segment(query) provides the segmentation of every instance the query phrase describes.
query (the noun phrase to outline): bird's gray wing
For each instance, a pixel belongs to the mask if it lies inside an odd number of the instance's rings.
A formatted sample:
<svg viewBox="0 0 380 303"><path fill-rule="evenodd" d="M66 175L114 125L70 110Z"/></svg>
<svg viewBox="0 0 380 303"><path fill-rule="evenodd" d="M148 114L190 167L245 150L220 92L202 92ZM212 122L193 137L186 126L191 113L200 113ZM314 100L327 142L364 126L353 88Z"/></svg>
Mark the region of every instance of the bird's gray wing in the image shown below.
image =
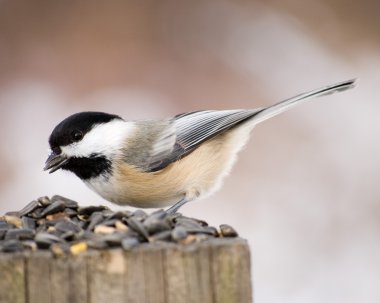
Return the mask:
<svg viewBox="0 0 380 303"><path fill-rule="evenodd" d="M213 110L192 112L179 115L161 125L154 122L151 127L154 135L147 137L155 139L148 142L145 148L139 148L137 151L141 159L141 150L145 150L148 156L144 158L142 168L146 171L152 172L161 170L171 163L187 155L196 149L199 145L221 133L250 119L253 123L257 124L281 113L297 105L314 98L349 89L355 86L356 80L353 79L316 89L282 101L266 108L261 108L249 110L223 110L219 111ZM142 137L147 134L146 132L141 134Z"/></svg>
<svg viewBox="0 0 380 303"><path fill-rule="evenodd" d="M147 170L151 172L161 170L171 163L176 161L187 155L196 149L200 144L233 127L245 121L255 115L261 109L255 109L253 110L219 110L198 111L177 115L171 122L171 131L175 131L175 138L174 145L170 146L157 143L161 148L160 156L156 156L157 153L152 149L150 162L145 166ZM169 135L164 133L164 137L168 137L173 138ZM167 152L162 152L163 149Z"/></svg>

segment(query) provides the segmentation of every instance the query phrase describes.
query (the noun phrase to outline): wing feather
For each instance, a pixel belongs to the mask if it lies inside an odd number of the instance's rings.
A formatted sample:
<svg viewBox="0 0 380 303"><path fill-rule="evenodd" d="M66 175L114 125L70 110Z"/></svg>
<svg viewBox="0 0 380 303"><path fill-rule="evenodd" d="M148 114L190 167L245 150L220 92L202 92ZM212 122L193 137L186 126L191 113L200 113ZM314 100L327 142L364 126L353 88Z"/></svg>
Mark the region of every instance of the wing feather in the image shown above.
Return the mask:
<svg viewBox="0 0 380 303"><path fill-rule="evenodd" d="M253 110L223 110L219 111L215 110L199 111L177 115L172 122L175 130L175 141L174 146L166 146L166 150L170 150L170 153L161 158L160 161L155 161L148 164L148 170L152 172L160 170L164 168L171 163L185 156L195 150L200 144L233 127L254 116L261 109L255 109ZM156 159L159 157L151 157Z"/></svg>
<svg viewBox="0 0 380 303"><path fill-rule="evenodd" d="M167 120L168 124L162 129L162 134L157 134L156 125L153 125L158 142L149 145L149 157L145 161L143 167L148 171L157 171L162 169L171 163L185 156L193 151L202 143L213 138L219 134L244 122L250 119L257 124L281 113L291 108L296 105L316 97L327 95L332 93L346 90L355 86L356 80L354 79L327 86L301 94L289 99L280 102L266 108L261 108L249 110L213 110L199 111L181 114L176 116L171 120Z"/></svg>

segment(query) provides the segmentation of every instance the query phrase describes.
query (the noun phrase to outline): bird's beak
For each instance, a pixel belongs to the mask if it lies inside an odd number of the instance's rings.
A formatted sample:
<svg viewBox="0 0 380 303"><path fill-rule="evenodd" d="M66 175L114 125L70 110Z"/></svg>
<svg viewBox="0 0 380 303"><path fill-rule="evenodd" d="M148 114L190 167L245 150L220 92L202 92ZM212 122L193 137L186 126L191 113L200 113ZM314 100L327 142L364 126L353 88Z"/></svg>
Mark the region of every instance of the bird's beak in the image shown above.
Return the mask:
<svg viewBox="0 0 380 303"><path fill-rule="evenodd" d="M45 163L44 171L45 169L45 171L50 169L49 173L52 173L59 169L65 164L68 162L69 158L66 156L62 154L60 154L58 155L53 152L52 151Z"/></svg>

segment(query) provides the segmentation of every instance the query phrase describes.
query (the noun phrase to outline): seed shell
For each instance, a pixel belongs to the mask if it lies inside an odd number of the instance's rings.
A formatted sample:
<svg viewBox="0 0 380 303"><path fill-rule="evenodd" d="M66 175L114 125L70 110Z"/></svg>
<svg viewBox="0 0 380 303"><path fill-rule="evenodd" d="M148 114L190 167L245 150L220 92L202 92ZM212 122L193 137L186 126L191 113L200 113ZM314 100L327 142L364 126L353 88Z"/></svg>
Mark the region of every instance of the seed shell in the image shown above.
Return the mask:
<svg viewBox="0 0 380 303"><path fill-rule="evenodd" d="M0 252L13 253L25 251L48 250L56 257L61 257L68 254L76 255L91 249L107 249L118 247L128 250L147 242L153 243L164 242L171 242L180 245L186 245L208 240L217 237L238 237L237 232L231 226L224 224L220 225L219 231L202 220L184 216L179 213L169 214L163 209L148 213L140 209L133 212L126 210L115 212L105 206L90 206L80 207L77 202L58 195L51 197L42 197L30 202L19 211L11 211L0 217Z"/></svg>

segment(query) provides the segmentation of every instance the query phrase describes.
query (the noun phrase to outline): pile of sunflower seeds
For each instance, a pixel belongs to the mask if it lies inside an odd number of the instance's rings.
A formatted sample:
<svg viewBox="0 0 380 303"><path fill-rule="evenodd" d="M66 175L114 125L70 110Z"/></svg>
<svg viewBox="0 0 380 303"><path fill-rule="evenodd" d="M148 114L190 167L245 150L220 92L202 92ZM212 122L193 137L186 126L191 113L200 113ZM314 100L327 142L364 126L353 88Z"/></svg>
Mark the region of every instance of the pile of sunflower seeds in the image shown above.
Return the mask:
<svg viewBox="0 0 380 303"><path fill-rule="evenodd" d="M113 211L104 206L94 206L80 207L77 202L57 195L50 199L46 197L42 197L29 203L22 210L15 212L9 212L0 217L0 252L8 253L42 249L51 251L54 255L59 256L71 253L75 255L90 249L105 249L113 247L121 247L127 250L144 243L151 243L162 241L183 244L188 244L202 241L215 237L238 237L237 233L231 226L224 224L217 229L209 225L204 221L187 217L180 214L168 214L162 209L149 214L141 210L132 211Z"/></svg>

